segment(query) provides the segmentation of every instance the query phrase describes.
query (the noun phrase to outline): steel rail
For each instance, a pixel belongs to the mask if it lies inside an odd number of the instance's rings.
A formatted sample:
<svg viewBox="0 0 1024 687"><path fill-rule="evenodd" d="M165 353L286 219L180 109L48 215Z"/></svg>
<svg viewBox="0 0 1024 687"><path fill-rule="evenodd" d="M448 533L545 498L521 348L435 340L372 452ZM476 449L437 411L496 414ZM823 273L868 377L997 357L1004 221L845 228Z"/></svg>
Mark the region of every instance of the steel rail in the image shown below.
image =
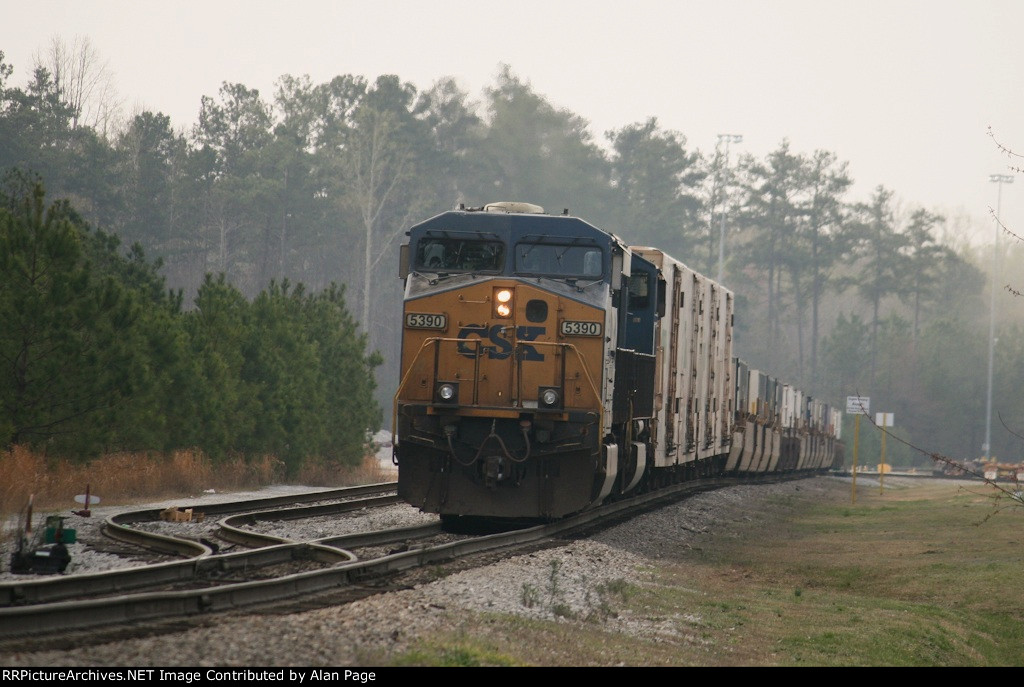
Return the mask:
<svg viewBox="0 0 1024 687"><path fill-rule="evenodd" d="M162 586L193 584L216 584L219 576L240 572L247 573L263 568L299 560L318 562L326 566L357 560L353 554L313 543L288 543L256 549L183 561L172 561L150 565L84 574L56 580L59 584L39 584L45 580L5 585L0 605L20 607L77 599L119 595L136 590Z"/></svg>
<svg viewBox="0 0 1024 687"><path fill-rule="evenodd" d="M369 532L356 533L330 537L314 540L318 544L342 549L350 551L355 548L377 546L407 541L411 539L419 539L437 535L445 532L439 522L429 524L409 526Z"/></svg>
<svg viewBox="0 0 1024 687"><path fill-rule="evenodd" d="M105 519L103 529L104 535L147 549L188 559L103 571L0 583L0 607L16 605L43 603L85 596L112 594L164 584L185 583L219 566L263 567L280 561L264 562L258 554L243 552L213 556L211 548L191 539L182 539L129 527L129 523L156 522L162 509L146 509L118 514ZM253 508L293 505L297 502L368 496L394 490L395 482L296 494L287 496L228 502L201 507L204 513L238 513ZM364 507L368 504L383 505L397 501L396 495L305 507L311 514L330 514ZM356 556L325 544L318 547L325 562L354 561ZM268 549L270 557L280 556L283 542L294 548L298 543L271 539L264 535L258 535L264 537L261 547L279 547ZM288 517L300 517L301 508L284 509ZM211 564L199 563L206 559L224 562Z"/></svg>
<svg viewBox="0 0 1024 687"><path fill-rule="evenodd" d="M104 522L102 533L113 539L165 555L178 556L189 558L202 558L213 554L212 548L198 541L142 530L120 523L116 521L117 516L110 516Z"/></svg>
<svg viewBox="0 0 1024 687"><path fill-rule="evenodd" d="M196 560L175 561L46 580L27 580L23 583L13 583L0 588L0 606L19 606L90 597L109 596L151 587L193 584L199 581L209 582L219 576L241 572L247 572L296 560L310 560L332 565L359 560L349 549L389 544L434 536L443 533L440 523L326 537L308 542L282 542L252 550L228 553Z"/></svg>
<svg viewBox="0 0 1024 687"><path fill-rule="evenodd" d="M289 538L255 532L244 529L246 525L250 526L260 522L292 520L335 515L365 508L374 508L403 503L396 494L329 504L322 504L270 511L248 512L227 517L219 522L219 536L227 541L245 546L259 547L283 543L293 543L296 541Z"/></svg>
<svg viewBox="0 0 1024 687"><path fill-rule="evenodd" d="M320 501L329 501L344 498L376 495L397 489L397 481L326 490L303 492L281 496L207 504L184 504L180 507L190 507L207 515L227 515L255 509L268 509L281 506L290 506L301 503L310 503ZM140 522L160 521L160 514L164 509L152 508L121 513L111 517L115 522L122 525Z"/></svg>

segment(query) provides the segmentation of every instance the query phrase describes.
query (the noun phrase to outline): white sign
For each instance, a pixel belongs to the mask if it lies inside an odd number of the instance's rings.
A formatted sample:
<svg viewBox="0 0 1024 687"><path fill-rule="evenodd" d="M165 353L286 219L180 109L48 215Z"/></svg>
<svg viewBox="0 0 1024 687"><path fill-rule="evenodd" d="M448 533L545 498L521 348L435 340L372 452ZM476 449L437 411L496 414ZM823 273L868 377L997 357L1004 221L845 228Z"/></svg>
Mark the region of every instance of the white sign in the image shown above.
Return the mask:
<svg viewBox="0 0 1024 687"><path fill-rule="evenodd" d="M870 409L870 398L866 397L848 396L846 400L846 413L851 414L855 414L868 413Z"/></svg>
<svg viewBox="0 0 1024 687"><path fill-rule="evenodd" d="M875 424L881 427L890 427L894 426L894 413L875 413Z"/></svg>

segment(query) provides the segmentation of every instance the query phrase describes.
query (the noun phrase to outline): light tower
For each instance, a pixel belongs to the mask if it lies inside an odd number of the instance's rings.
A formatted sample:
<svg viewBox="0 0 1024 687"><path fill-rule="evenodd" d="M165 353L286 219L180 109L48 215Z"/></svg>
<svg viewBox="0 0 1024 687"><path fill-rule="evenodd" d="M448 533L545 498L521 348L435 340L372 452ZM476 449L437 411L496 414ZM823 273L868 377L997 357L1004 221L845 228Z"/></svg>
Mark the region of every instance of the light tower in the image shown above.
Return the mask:
<svg viewBox="0 0 1024 687"><path fill-rule="evenodd" d="M995 331L995 313L996 301L995 297L997 278L999 231L1000 226L999 219L1001 208L1001 192L1003 184L1013 183L1013 176L1003 174L992 174L989 178L990 183L997 183L997 202L995 222L995 242L993 246L992 272L990 294L990 319L988 373L985 438L983 449L985 460L991 460L991 430Z"/></svg>

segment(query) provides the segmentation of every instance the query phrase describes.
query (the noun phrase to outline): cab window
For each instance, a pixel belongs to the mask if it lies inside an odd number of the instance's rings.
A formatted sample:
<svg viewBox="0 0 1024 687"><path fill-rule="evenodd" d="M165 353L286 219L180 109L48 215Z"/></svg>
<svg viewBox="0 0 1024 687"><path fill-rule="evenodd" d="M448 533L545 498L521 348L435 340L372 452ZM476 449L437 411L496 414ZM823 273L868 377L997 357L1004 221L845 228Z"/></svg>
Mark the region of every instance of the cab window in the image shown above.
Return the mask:
<svg viewBox="0 0 1024 687"><path fill-rule="evenodd" d="M599 279L604 275L603 255L601 249L593 246L561 245L542 243L519 243L515 250L515 270L517 274L550 276L555 277Z"/></svg>
<svg viewBox="0 0 1024 687"><path fill-rule="evenodd" d="M631 311L643 310L647 308L649 304L649 274L642 272L632 274L629 278L629 283L628 287L629 295L629 304L628 309Z"/></svg>
<svg viewBox="0 0 1024 687"><path fill-rule="evenodd" d="M499 272L503 269L505 246L501 242L430 237L420 240L417 246L415 265L418 270L438 272L471 272L476 271Z"/></svg>

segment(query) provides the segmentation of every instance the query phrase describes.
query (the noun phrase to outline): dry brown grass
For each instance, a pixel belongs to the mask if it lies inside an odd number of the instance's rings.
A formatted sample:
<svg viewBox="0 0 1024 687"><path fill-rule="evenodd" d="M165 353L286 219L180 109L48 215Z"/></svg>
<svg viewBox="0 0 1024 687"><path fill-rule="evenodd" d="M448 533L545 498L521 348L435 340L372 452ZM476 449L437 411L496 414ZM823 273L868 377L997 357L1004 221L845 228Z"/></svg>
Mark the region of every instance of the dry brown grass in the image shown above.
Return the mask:
<svg viewBox="0 0 1024 687"><path fill-rule="evenodd" d="M180 450L169 453L151 452L131 452L108 454L85 464L50 458L21 446L0 453L0 521L23 511L31 494L37 510L62 510L82 507L75 503L74 497L85 492L87 484L92 494L101 496L103 505L128 504L174 496L197 494L207 489L226 491L257 488L283 482L285 465L273 455L247 459L238 455L215 463L198 450ZM296 482L316 486L337 486L385 481L394 478L383 473L375 459L369 455L359 467L342 469L335 463L312 459L299 473Z"/></svg>
<svg viewBox="0 0 1024 687"><path fill-rule="evenodd" d="M301 484L313 486L340 486L348 484L368 484L391 481L397 479L397 472L393 472L382 469L375 457L371 455L364 458L362 464L356 467L347 469L344 473L339 473L337 464L323 459L309 459L304 462L297 476L296 481Z"/></svg>

